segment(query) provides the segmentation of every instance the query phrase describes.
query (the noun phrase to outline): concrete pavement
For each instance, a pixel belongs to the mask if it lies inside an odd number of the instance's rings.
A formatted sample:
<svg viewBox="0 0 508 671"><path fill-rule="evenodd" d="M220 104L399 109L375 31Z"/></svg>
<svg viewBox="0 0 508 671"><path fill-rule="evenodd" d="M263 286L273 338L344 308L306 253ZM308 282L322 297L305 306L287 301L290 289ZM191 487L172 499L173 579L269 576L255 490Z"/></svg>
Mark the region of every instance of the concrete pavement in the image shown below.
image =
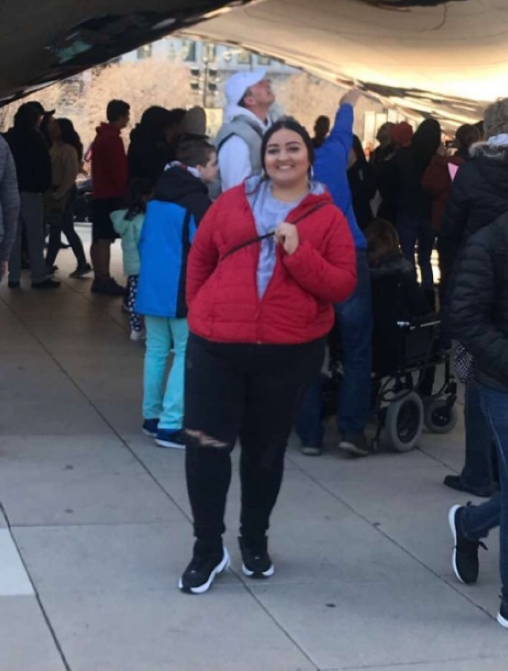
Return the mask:
<svg viewBox="0 0 508 671"><path fill-rule="evenodd" d="M405 455L383 454L364 460L345 459L330 451L318 459L301 456L294 445L288 450L286 479L273 522L270 545L277 571L269 582L252 582L242 576L236 538L238 511L238 480L234 481L229 502L227 542L234 566L204 597L181 595L175 583L189 559L192 542L182 451L159 449L139 431L143 345L129 342L127 317L120 311L120 301L89 294L90 281L66 279L74 264L69 250L57 258L65 285L53 292L33 292L26 277L21 291L0 287L0 553L0 671L340 671L361 669L384 671L505 671L508 663L508 633L495 623L499 590L497 533L488 540L489 552L481 552L481 579L477 586L465 588L453 578L447 511L452 504L469 500L442 487L443 475L461 470L463 455L463 425L447 436L424 435L420 449ZM119 249L115 249L115 269L120 278Z"/></svg>

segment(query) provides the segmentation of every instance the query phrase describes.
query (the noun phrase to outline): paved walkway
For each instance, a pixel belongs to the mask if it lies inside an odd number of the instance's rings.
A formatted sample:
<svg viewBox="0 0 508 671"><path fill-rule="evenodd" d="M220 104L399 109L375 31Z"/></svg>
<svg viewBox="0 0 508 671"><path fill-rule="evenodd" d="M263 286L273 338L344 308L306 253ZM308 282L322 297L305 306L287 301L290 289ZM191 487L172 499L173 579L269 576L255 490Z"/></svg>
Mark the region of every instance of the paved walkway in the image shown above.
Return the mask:
<svg viewBox="0 0 508 671"><path fill-rule="evenodd" d="M229 528L226 539L233 558L233 570L201 598L181 595L175 584L188 559L192 541L183 471L183 452L159 449L140 433L140 387L143 347L128 340L128 326L118 300L90 295L89 281L67 280L60 290L48 293L30 291L27 277L23 291L0 290L0 498L4 517L0 516L0 671L330 671L361 669L388 671L505 671L508 661L508 633L494 622L499 594L497 534L489 540L489 553L482 553L481 583L470 589L457 584L450 567L450 536L446 520L449 505L466 500L441 486L444 474L461 469L463 428L446 437L425 435L420 449L406 455L385 454L359 461L341 458L331 452L320 458L303 458L293 446L288 452L285 484L273 522L271 545L278 572L270 582L252 582L240 576L237 544L238 484L234 483L228 511ZM64 279L73 268L70 251L58 257ZM117 251L114 264L121 274Z"/></svg>

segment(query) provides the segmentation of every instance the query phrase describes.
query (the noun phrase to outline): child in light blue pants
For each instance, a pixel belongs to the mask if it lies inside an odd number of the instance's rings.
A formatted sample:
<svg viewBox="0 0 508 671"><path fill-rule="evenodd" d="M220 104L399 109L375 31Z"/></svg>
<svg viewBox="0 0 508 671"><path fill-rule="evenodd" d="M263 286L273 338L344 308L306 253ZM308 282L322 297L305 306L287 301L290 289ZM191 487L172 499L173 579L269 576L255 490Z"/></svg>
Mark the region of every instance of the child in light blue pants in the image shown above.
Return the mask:
<svg viewBox="0 0 508 671"><path fill-rule="evenodd" d="M185 277L188 253L199 222L211 204L206 183L215 180L217 172L216 149L203 138L181 141L177 151L177 160L167 167L155 186L153 197L148 204L139 245L141 260L135 311L144 315L147 341L144 365L143 432L155 438L156 444L162 447L185 448L182 432L185 353L188 335ZM171 366L166 383L167 365ZM170 363L172 349L173 357Z"/></svg>

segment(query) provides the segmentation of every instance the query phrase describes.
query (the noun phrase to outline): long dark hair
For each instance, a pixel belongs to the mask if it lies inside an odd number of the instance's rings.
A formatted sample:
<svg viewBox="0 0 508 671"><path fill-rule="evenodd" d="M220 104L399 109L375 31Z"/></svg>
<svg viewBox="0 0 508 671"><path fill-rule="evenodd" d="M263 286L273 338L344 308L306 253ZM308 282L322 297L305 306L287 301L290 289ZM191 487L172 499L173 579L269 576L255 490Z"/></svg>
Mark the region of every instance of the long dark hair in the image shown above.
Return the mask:
<svg viewBox="0 0 508 671"><path fill-rule="evenodd" d="M361 141L357 135L353 135L353 139L352 148L356 156L359 163L367 163L366 158L364 150Z"/></svg>
<svg viewBox="0 0 508 671"><path fill-rule="evenodd" d="M127 212L124 219L131 220L139 214L146 212L147 201L150 197L153 191L152 185L148 180L142 179L133 179L129 185L127 199L126 198Z"/></svg>
<svg viewBox="0 0 508 671"><path fill-rule="evenodd" d="M77 132L71 120L67 118L58 118L53 121L59 125L61 133L61 141L72 146L76 149L78 156L78 160L81 162L83 158L83 145Z"/></svg>
<svg viewBox="0 0 508 671"><path fill-rule="evenodd" d="M441 128L439 122L431 117L422 122L414 133L411 143L411 149L416 160L421 167L425 169L429 164L432 158L439 148L441 141Z"/></svg>
<svg viewBox="0 0 508 671"><path fill-rule="evenodd" d="M297 133L303 140L308 152L308 157L310 165L313 165L315 157L315 152L311 137L306 129L295 119L289 116L281 117L278 121L277 121L268 129L263 137L261 149L261 160L263 169L265 169L265 155L268 143L275 133L282 129L286 129Z"/></svg>

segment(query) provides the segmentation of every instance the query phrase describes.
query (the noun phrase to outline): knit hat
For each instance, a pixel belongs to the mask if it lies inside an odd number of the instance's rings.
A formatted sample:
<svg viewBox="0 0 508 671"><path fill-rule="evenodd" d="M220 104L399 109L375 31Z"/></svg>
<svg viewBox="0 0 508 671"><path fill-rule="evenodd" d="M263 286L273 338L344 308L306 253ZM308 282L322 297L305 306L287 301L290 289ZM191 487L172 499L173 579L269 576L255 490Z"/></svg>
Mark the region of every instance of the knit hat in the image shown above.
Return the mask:
<svg viewBox="0 0 508 671"><path fill-rule="evenodd" d="M408 122L403 121L395 125L395 126L392 130L392 138L396 145L404 146L409 145L413 136L413 129Z"/></svg>
<svg viewBox="0 0 508 671"><path fill-rule="evenodd" d="M206 112L202 107L196 106L187 111L183 123L182 131L184 135L199 136L206 136L207 124L207 119Z"/></svg>
<svg viewBox="0 0 508 671"><path fill-rule="evenodd" d="M266 76L266 69L262 68L252 71L239 72L230 77L226 84L225 91L228 105L238 105L249 88L262 81Z"/></svg>

